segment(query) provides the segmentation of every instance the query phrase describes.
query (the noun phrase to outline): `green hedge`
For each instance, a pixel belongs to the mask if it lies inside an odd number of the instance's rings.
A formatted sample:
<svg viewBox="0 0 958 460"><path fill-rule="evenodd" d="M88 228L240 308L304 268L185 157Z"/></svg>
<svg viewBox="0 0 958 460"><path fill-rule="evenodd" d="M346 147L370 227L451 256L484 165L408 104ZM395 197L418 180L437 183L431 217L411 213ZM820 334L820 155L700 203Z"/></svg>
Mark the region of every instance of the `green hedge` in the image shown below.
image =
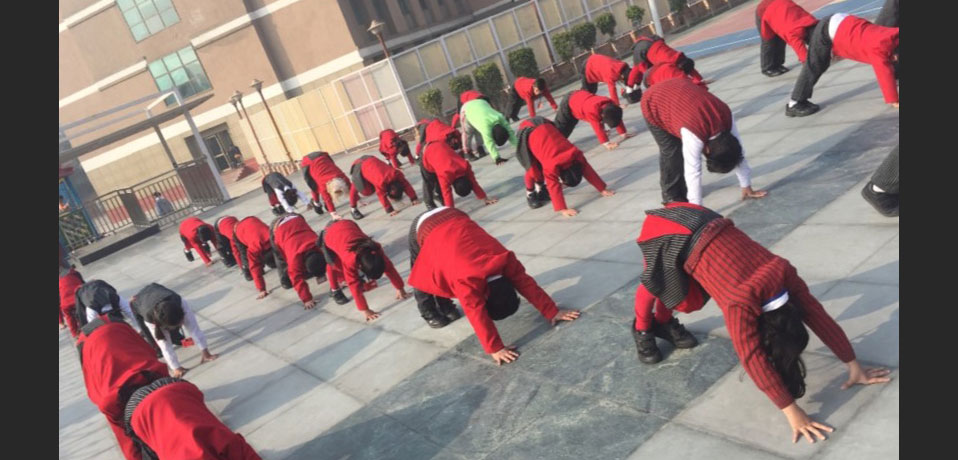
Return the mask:
<svg viewBox="0 0 958 460"><path fill-rule="evenodd" d="M450 91L454 97L458 99L460 94L468 90L474 89L472 78L470 75L461 75L451 78L449 81L449 85Z"/></svg>
<svg viewBox="0 0 958 460"><path fill-rule="evenodd" d="M590 22L585 22L575 26L571 29L576 45L583 51L590 51L595 46L596 40L596 33L597 33L595 25Z"/></svg>
<svg viewBox="0 0 958 460"><path fill-rule="evenodd" d="M442 101L443 97L441 91L437 88L432 88L421 93L418 98L421 109L430 115L437 117L441 115L442 111Z"/></svg>
<svg viewBox="0 0 958 460"><path fill-rule="evenodd" d="M633 27L637 27L641 25L642 19L644 18L645 10L635 5L630 5L626 10L626 16L632 23Z"/></svg>
<svg viewBox="0 0 958 460"><path fill-rule="evenodd" d="M610 13L605 13L595 17L595 24L598 30L603 34L608 36L610 40L614 37L615 32L615 28L617 24L614 16Z"/></svg>
<svg viewBox="0 0 958 460"><path fill-rule="evenodd" d="M571 31L564 31L552 35L553 43L556 52L563 61L569 61L573 57L575 50L575 40Z"/></svg>
<svg viewBox="0 0 958 460"><path fill-rule="evenodd" d="M516 77L538 78L539 74L539 69L534 52L531 48L525 47L509 52L508 57L509 65L512 72Z"/></svg>
<svg viewBox="0 0 958 460"><path fill-rule="evenodd" d="M486 64L478 66L472 73L479 91L493 100L497 100L500 92L504 89L504 83L501 71L495 63L490 62Z"/></svg>

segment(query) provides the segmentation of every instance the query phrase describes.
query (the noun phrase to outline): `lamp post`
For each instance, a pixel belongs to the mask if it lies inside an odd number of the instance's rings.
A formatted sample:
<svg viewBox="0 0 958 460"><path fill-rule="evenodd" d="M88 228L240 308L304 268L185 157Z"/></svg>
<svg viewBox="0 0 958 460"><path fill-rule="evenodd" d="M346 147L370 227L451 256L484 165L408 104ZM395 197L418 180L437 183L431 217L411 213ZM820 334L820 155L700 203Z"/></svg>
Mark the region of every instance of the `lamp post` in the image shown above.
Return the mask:
<svg viewBox="0 0 958 460"><path fill-rule="evenodd" d="M230 102L236 110L238 104L242 111L242 115L238 108L237 112L241 119L245 118L256 143L263 157L267 169L271 169L271 165L263 148L254 127L253 126L242 102L242 94L237 90L230 99ZM266 172L261 168L261 174L265 177Z"/></svg>
<svg viewBox="0 0 958 460"><path fill-rule="evenodd" d="M290 162L295 169L297 166L292 157L287 145L284 140L269 106L262 92L262 86L263 82L257 79L254 79L250 86L256 90L260 97L264 105L276 132Z"/></svg>
<svg viewBox="0 0 958 460"><path fill-rule="evenodd" d="M371 33L376 35L384 52L386 58L388 59L391 57L384 41L382 33L382 30L385 25L386 24L378 20L373 20L370 26L367 30Z"/></svg>

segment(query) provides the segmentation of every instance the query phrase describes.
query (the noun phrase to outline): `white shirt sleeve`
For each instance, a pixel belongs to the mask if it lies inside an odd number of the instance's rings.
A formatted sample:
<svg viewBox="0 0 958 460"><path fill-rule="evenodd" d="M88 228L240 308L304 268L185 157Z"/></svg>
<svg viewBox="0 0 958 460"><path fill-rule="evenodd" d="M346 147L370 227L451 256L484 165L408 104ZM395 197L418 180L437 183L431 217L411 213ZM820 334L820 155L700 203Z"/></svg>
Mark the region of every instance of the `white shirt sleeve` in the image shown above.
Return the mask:
<svg viewBox="0 0 958 460"><path fill-rule="evenodd" d="M736 167L734 171L738 179L741 188L745 188L751 186L750 178L751 174L751 170L745 157L745 149L736 127L735 121L733 119L731 127L731 133L739 142L741 146L741 150L743 157L741 163Z"/></svg>
<svg viewBox="0 0 958 460"><path fill-rule="evenodd" d="M142 332L138 323L135 318L130 305L129 300L122 296L119 296L119 302L121 311L137 331Z"/></svg>
<svg viewBox="0 0 958 460"><path fill-rule="evenodd" d="M295 212L295 208L288 203L285 198L283 191L273 188L274 192L278 200L286 212L291 213Z"/></svg>
<svg viewBox="0 0 958 460"><path fill-rule="evenodd" d="M194 313L185 300L181 300L181 304L184 311L184 326L188 335L195 341L201 350L207 349L207 344L205 336L199 327Z"/></svg>
<svg viewBox="0 0 958 460"><path fill-rule="evenodd" d="M684 163L684 177L687 189L687 198L690 203L698 205L702 205L701 174L701 157L704 146L704 142L689 130L683 127L680 130Z"/></svg>
<svg viewBox="0 0 958 460"><path fill-rule="evenodd" d="M163 332L164 340L155 340L160 349L163 357L169 367L174 370L180 368L180 364L178 360L174 348L173 350L172 340L168 331L164 330ZM156 338L155 332L156 328L156 325L150 322L144 320L151 337Z"/></svg>

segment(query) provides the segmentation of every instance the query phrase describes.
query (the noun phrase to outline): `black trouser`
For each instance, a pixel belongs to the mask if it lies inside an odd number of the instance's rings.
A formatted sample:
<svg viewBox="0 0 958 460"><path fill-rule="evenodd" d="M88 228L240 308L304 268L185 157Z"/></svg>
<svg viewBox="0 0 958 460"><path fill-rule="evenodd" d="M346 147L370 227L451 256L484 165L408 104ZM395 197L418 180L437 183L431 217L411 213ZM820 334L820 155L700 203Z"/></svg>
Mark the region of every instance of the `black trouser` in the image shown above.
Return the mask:
<svg viewBox="0 0 958 460"><path fill-rule="evenodd" d="M649 130L660 149L660 184L662 192L663 204L671 202L687 202L687 188L684 176L684 162L681 139L648 122Z"/></svg>
<svg viewBox="0 0 958 460"><path fill-rule="evenodd" d="M556 114L555 123L556 127L564 137L568 139L579 120L573 116L569 103L572 93L568 93L564 98L560 104Z"/></svg>
<svg viewBox="0 0 958 460"><path fill-rule="evenodd" d="M786 42L781 38L776 36L769 40L762 39L760 51L760 63L762 72L772 70L784 64ZM756 10L756 25L761 35L761 18L758 14L758 10Z"/></svg>
<svg viewBox="0 0 958 460"><path fill-rule="evenodd" d="M582 85L582 89L586 90L592 94L596 94L598 87L598 82L594 83L589 83L586 77L583 69Z"/></svg>
<svg viewBox="0 0 958 460"><path fill-rule="evenodd" d="M900 27L899 16L899 0L886 0L879 14L873 24L889 27Z"/></svg>
<svg viewBox="0 0 958 460"><path fill-rule="evenodd" d="M443 316L443 312L454 310L456 308L451 299L426 293L417 289L413 288L413 293L417 302L417 306L423 319L427 321ZM408 239L410 255L410 270L413 267L418 256L420 249L417 239L417 225L422 213L413 220L411 225Z"/></svg>
<svg viewBox="0 0 958 460"><path fill-rule="evenodd" d="M507 119L512 120L518 120L518 114L521 109L524 100L520 97L514 87L510 91L510 99L507 111Z"/></svg>
<svg viewBox="0 0 958 460"><path fill-rule="evenodd" d="M439 184L437 175L426 170L422 163L422 159L420 158L419 167L423 181L422 183L423 197L424 202L428 210L434 209L438 206L434 203L438 198L439 204L444 204Z"/></svg>
<svg viewBox="0 0 958 460"><path fill-rule="evenodd" d="M828 32L828 26L831 17L829 16L819 22L808 36L808 49L807 58L793 90L791 99L800 102L810 100L815 85L821 76L830 66L832 54L832 42Z"/></svg>
<svg viewBox="0 0 958 460"><path fill-rule="evenodd" d="M871 182L886 192L892 194L899 194L899 146L896 146L892 152L887 156L879 167L872 176Z"/></svg>

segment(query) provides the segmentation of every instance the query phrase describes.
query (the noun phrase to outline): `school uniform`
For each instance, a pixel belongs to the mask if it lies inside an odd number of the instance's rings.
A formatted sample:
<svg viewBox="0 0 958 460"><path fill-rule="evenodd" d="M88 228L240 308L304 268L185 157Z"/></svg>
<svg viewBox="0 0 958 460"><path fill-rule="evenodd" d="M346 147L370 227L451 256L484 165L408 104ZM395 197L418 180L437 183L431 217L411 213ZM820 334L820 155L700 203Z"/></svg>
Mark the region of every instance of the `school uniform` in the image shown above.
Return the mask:
<svg viewBox="0 0 958 460"><path fill-rule="evenodd" d="M122 321L125 316L131 324L138 328L138 324L130 306L129 300L119 295L114 287L102 280L92 280L85 283L76 290L75 299L78 324L82 327L102 315L108 315Z"/></svg>
<svg viewBox="0 0 958 460"><path fill-rule="evenodd" d="M359 311L366 311L370 309L363 293L368 285L375 280L366 279L360 268L358 257L358 253L353 250L353 246L361 241L369 238L354 221L338 220L329 223L321 233L319 240L326 260L326 273L331 287L338 291L343 281L347 284ZM382 254L385 264L385 274L396 289L401 290L404 286L403 280L388 257L382 250L382 246L377 243L378 249Z"/></svg>
<svg viewBox="0 0 958 460"><path fill-rule="evenodd" d="M250 274L258 291L266 293L266 286L264 276L264 265L268 263L267 258L273 258L272 245L270 239L270 229L265 223L255 216L249 216L238 222L234 228L234 240L238 249L238 257L244 270Z"/></svg>
<svg viewBox="0 0 958 460"><path fill-rule="evenodd" d="M605 83L608 87L609 93L612 103L620 106L616 89L616 83L622 79L622 73L629 70L629 66L624 62L611 57L599 54L592 54L586 61L583 72L582 89L587 91L592 94L596 94L599 83Z"/></svg>
<svg viewBox="0 0 958 460"><path fill-rule="evenodd" d="M234 216L222 216L215 221L213 226L216 231L215 236L217 251L223 259L226 266L229 267L236 265L237 249L232 241L233 228L238 221Z"/></svg>
<svg viewBox="0 0 958 460"><path fill-rule="evenodd" d="M301 301L305 303L311 301L313 297L308 287L307 280L308 275L305 259L312 253L321 253L317 241L318 236L310 227L303 216L296 214L286 214L275 219L270 226L270 240L277 266L280 276L286 278L284 283L287 287L291 285L296 292Z"/></svg>
<svg viewBox="0 0 958 460"><path fill-rule="evenodd" d="M418 198L414 190L401 171L391 167L383 161L369 155L363 155L352 163L350 174L352 178L351 191L355 190L363 196L368 196L375 193L387 213L393 213L393 208L386 193L389 185L399 181L409 199L415 202Z"/></svg>
<svg viewBox="0 0 958 460"><path fill-rule="evenodd" d="M192 261L191 250L195 250L200 256L204 263L211 263L210 252L208 242L201 238L200 228L209 228L209 234L215 236L215 228L196 217L188 217L182 221L179 227L179 232L181 240L184 244L185 252L189 254L188 259Z"/></svg>
<svg viewBox="0 0 958 460"><path fill-rule="evenodd" d="M82 276L73 268L65 269L61 267L59 275L59 308L61 316L61 320L66 322L70 332L73 337L78 337L80 325L77 323L75 291L81 287L84 283Z"/></svg>
<svg viewBox="0 0 958 460"><path fill-rule="evenodd" d="M486 194L477 181L469 162L457 155L453 149L446 143L446 136L439 130L427 130L426 146L420 162L420 167L423 180L423 199L428 209L436 208L434 198L436 194L441 194L443 205L454 208L454 198L452 190L452 185L455 180L462 177L467 178L472 185L472 190L478 199L486 199Z"/></svg>
<svg viewBox="0 0 958 460"><path fill-rule="evenodd" d="M807 46L808 38L818 21L814 16L791 0L762 0L756 8L756 23L762 42L760 50L761 70L766 73L777 71L783 67L786 42L793 49L800 62L805 62L807 57Z"/></svg>
<svg viewBox="0 0 958 460"><path fill-rule="evenodd" d="M642 82L644 73L654 65L662 63L670 63L681 69L696 83L703 81L702 76L694 69L694 61L681 52L669 47L660 36L640 36L633 46L633 66L626 81L627 87L632 88Z"/></svg>
<svg viewBox="0 0 958 460"><path fill-rule="evenodd" d="M600 143L604 144L610 141L604 127L602 116L603 109L606 105L615 103L610 99L603 96L598 96L584 90L575 90L568 94L561 103L556 115L555 124L564 137L568 138L580 120L588 122L592 127ZM627 132L623 122L621 122L615 128L618 134L623 135Z"/></svg>
<svg viewBox="0 0 958 460"><path fill-rule="evenodd" d="M535 107L535 101L540 97L545 97L554 111L558 107L552 96L547 85L543 84L539 96L534 93L535 78L518 77L513 84L510 90L510 103L508 111L509 115L508 119L518 120L518 115L523 101L527 107L530 118L536 116Z"/></svg>
<svg viewBox="0 0 958 460"><path fill-rule="evenodd" d="M284 192L290 189L295 190L300 200L304 202L310 201L301 192L297 190L293 184L281 174L277 172L271 172L264 177L261 183L263 190L267 194L270 206L274 208L274 212L278 211L279 207L287 212L295 212L295 207L286 201Z"/></svg>
<svg viewBox="0 0 958 460"><path fill-rule="evenodd" d="M396 168L400 168L401 164L397 158L401 155L405 155L411 164L413 162L412 155L408 145L408 142L404 140L392 129L386 129L381 132L379 136L379 150L382 155L387 158L390 164Z"/></svg>
<svg viewBox="0 0 958 460"><path fill-rule="evenodd" d="M349 204L352 209L357 209L359 198L358 194L352 186L349 178L335 163L327 152L313 152L301 160L301 164L304 168L304 178L312 193L312 203L319 203L321 198L328 211L333 212L337 209L333 198L328 191L326 185L330 181L337 178L344 180L349 190Z"/></svg>
<svg viewBox="0 0 958 460"><path fill-rule="evenodd" d="M164 359L170 368L175 370L181 367L173 347L174 343L170 331L164 329L162 332L164 340L155 340L157 326L153 310L160 302L171 301L180 305L184 313L184 319L183 326L190 338L194 340L202 351L208 348L205 336L198 324L194 313L188 303L173 291L157 283L151 283L139 291L130 302L130 306L144 337L148 337L148 342L159 348Z"/></svg>
<svg viewBox="0 0 958 460"><path fill-rule="evenodd" d="M494 161L498 161L501 158L493 136L493 129L495 125L501 125L509 135L509 143L514 146L518 143L514 132L505 116L493 108L486 100L480 98L471 100L464 104L460 112L460 118L463 129L462 145L469 145L469 134L472 129L481 136L483 145Z"/></svg>

